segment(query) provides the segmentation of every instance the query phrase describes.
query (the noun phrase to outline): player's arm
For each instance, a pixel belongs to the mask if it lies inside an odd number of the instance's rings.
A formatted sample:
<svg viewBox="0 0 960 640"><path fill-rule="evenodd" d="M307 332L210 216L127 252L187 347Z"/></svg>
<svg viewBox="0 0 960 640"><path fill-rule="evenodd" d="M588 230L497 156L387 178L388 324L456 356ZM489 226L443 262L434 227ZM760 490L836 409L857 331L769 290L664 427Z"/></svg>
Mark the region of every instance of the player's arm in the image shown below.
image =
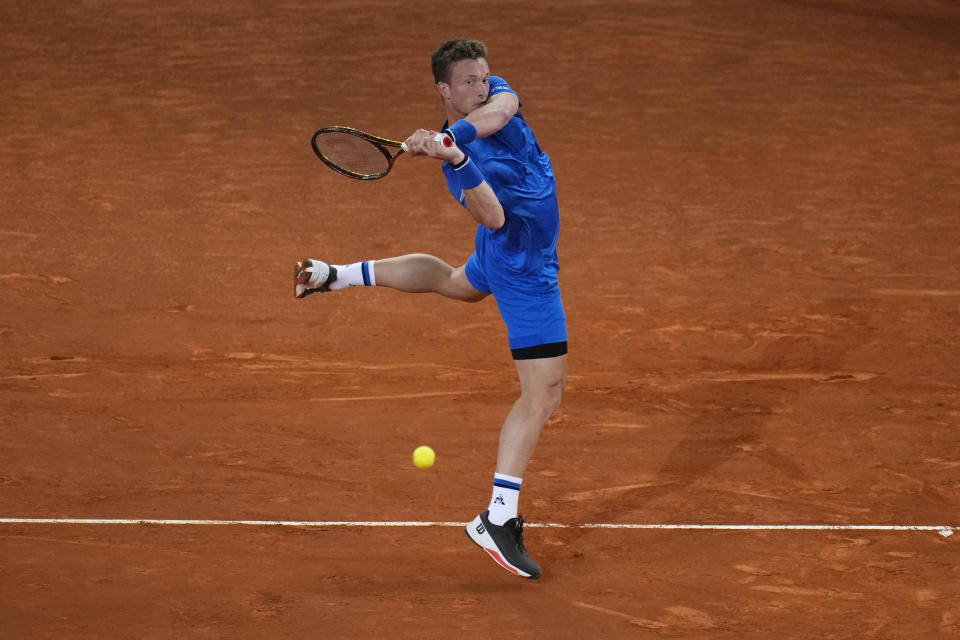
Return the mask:
<svg viewBox="0 0 960 640"><path fill-rule="evenodd" d="M505 215L501 204L498 198L475 163L458 148L454 146L447 160L453 168L453 172L460 184L462 191L466 208L476 222L492 230L496 230L502 227L505 222Z"/></svg>
<svg viewBox="0 0 960 640"><path fill-rule="evenodd" d="M495 133L505 126L518 111L520 104L517 94L510 92L503 92L492 96L482 105L463 118L474 126L477 132L475 137L482 138Z"/></svg>
<svg viewBox="0 0 960 640"><path fill-rule="evenodd" d="M505 216L501 203L488 183L485 180L473 188L464 188L463 192L467 209L471 216L480 224L492 230L500 229L505 224Z"/></svg>

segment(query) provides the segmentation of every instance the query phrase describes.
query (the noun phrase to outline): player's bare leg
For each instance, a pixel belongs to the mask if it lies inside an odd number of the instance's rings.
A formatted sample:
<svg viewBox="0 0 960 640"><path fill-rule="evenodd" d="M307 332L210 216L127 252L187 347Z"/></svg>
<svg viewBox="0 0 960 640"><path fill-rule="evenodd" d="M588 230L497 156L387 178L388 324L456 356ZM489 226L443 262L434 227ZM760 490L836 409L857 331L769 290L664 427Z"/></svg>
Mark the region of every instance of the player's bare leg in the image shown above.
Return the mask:
<svg viewBox="0 0 960 640"><path fill-rule="evenodd" d="M331 291L357 286L384 286L408 293L434 292L449 298L470 302L478 301L489 295L474 288L465 275L464 266L454 267L434 256L426 254L409 254L381 260L370 260L344 265L329 264L317 259L303 259L295 265L295 297L302 298L313 293Z"/></svg>
<svg viewBox="0 0 960 640"><path fill-rule="evenodd" d="M488 295L477 290L471 285L464 272L464 267L453 267L437 257L426 254L410 254L376 261L377 285L389 287L403 292L414 293L434 292L449 298L471 302L479 301Z"/></svg>
<svg viewBox="0 0 960 640"><path fill-rule="evenodd" d="M515 361L521 384L521 395L515 402L501 428L496 472L517 477L522 477L533 454L542 428L559 407L566 382L566 367L567 355L557 357Z"/></svg>
<svg viewBox="0 0 960 640"><path fill-rule="evenodd" d="M538 578L542 569L525 549L522 534L524 519L516 514L523 474L532 456L543 426L559 406L566 379L566 355L560 357L515 361L521 384L521 394L514 404L501 429L497 467L490 507L478 515L465 527L468 537L487 552L498 564L512 573L529 578Z"/></svg>

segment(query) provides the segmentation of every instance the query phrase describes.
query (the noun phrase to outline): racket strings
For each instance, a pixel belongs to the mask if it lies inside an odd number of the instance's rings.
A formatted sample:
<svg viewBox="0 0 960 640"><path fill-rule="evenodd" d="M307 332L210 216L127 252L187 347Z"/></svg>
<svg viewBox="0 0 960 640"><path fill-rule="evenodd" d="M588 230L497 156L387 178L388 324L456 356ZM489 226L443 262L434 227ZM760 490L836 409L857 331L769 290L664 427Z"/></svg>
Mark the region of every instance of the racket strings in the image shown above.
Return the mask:
<svg viewBox="0 0 960 640"><path fill-rule="evenodd" d="M317 136L315 141L316 147L322 156L330 163L346 171L367 176L372 176L385 173L390 167L390 160L376 144L357 136L341 132L326 132Z"/></svg>

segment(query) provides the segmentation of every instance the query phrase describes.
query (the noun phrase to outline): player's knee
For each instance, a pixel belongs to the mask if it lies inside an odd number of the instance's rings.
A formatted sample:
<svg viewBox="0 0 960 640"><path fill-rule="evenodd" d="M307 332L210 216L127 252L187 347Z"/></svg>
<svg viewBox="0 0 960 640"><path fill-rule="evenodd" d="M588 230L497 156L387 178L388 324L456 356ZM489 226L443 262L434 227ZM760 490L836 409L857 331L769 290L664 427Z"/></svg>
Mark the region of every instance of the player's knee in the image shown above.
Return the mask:
<svg viewBox="0 0 960 640"><path fill-rule="evenodd" d="M536 395L535 402L537 409L541 415L542 419L545 421L555 414L561 404L563 392L566 380L565 375L558 379L546 383Z"/></svg>
<svg viewBox="0 0 960 640"><path fill-rule="evenodd" d="M561 405L562 397L566 382L566 375L548 387L548 402L549 416L554 415Z"/></svg>
<svg viewBox="0 0 960 640"><path fill-rule="evenodd" d="M487 294L477 291L469 282L466 278L453 271L447 279L444 288L441 293L447 297L461 301L472 303L478 302L486 297Z"/></svg>

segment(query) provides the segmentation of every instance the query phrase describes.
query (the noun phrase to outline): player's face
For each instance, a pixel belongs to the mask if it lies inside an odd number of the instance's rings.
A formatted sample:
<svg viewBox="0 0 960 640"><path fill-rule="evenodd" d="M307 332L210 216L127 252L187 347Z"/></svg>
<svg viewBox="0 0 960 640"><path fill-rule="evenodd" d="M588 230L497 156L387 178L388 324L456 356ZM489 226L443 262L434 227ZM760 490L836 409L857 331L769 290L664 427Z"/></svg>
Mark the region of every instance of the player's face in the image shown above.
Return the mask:
<svg viewBox="0 0 960 640"><path fill-rule="evenodd" d="M489 68L487 62L484 58L457 61L452 67L449 83L440 82L437 86L446 103L451 110L462 118L480 106L486 101L489 91Z"/></svg>

